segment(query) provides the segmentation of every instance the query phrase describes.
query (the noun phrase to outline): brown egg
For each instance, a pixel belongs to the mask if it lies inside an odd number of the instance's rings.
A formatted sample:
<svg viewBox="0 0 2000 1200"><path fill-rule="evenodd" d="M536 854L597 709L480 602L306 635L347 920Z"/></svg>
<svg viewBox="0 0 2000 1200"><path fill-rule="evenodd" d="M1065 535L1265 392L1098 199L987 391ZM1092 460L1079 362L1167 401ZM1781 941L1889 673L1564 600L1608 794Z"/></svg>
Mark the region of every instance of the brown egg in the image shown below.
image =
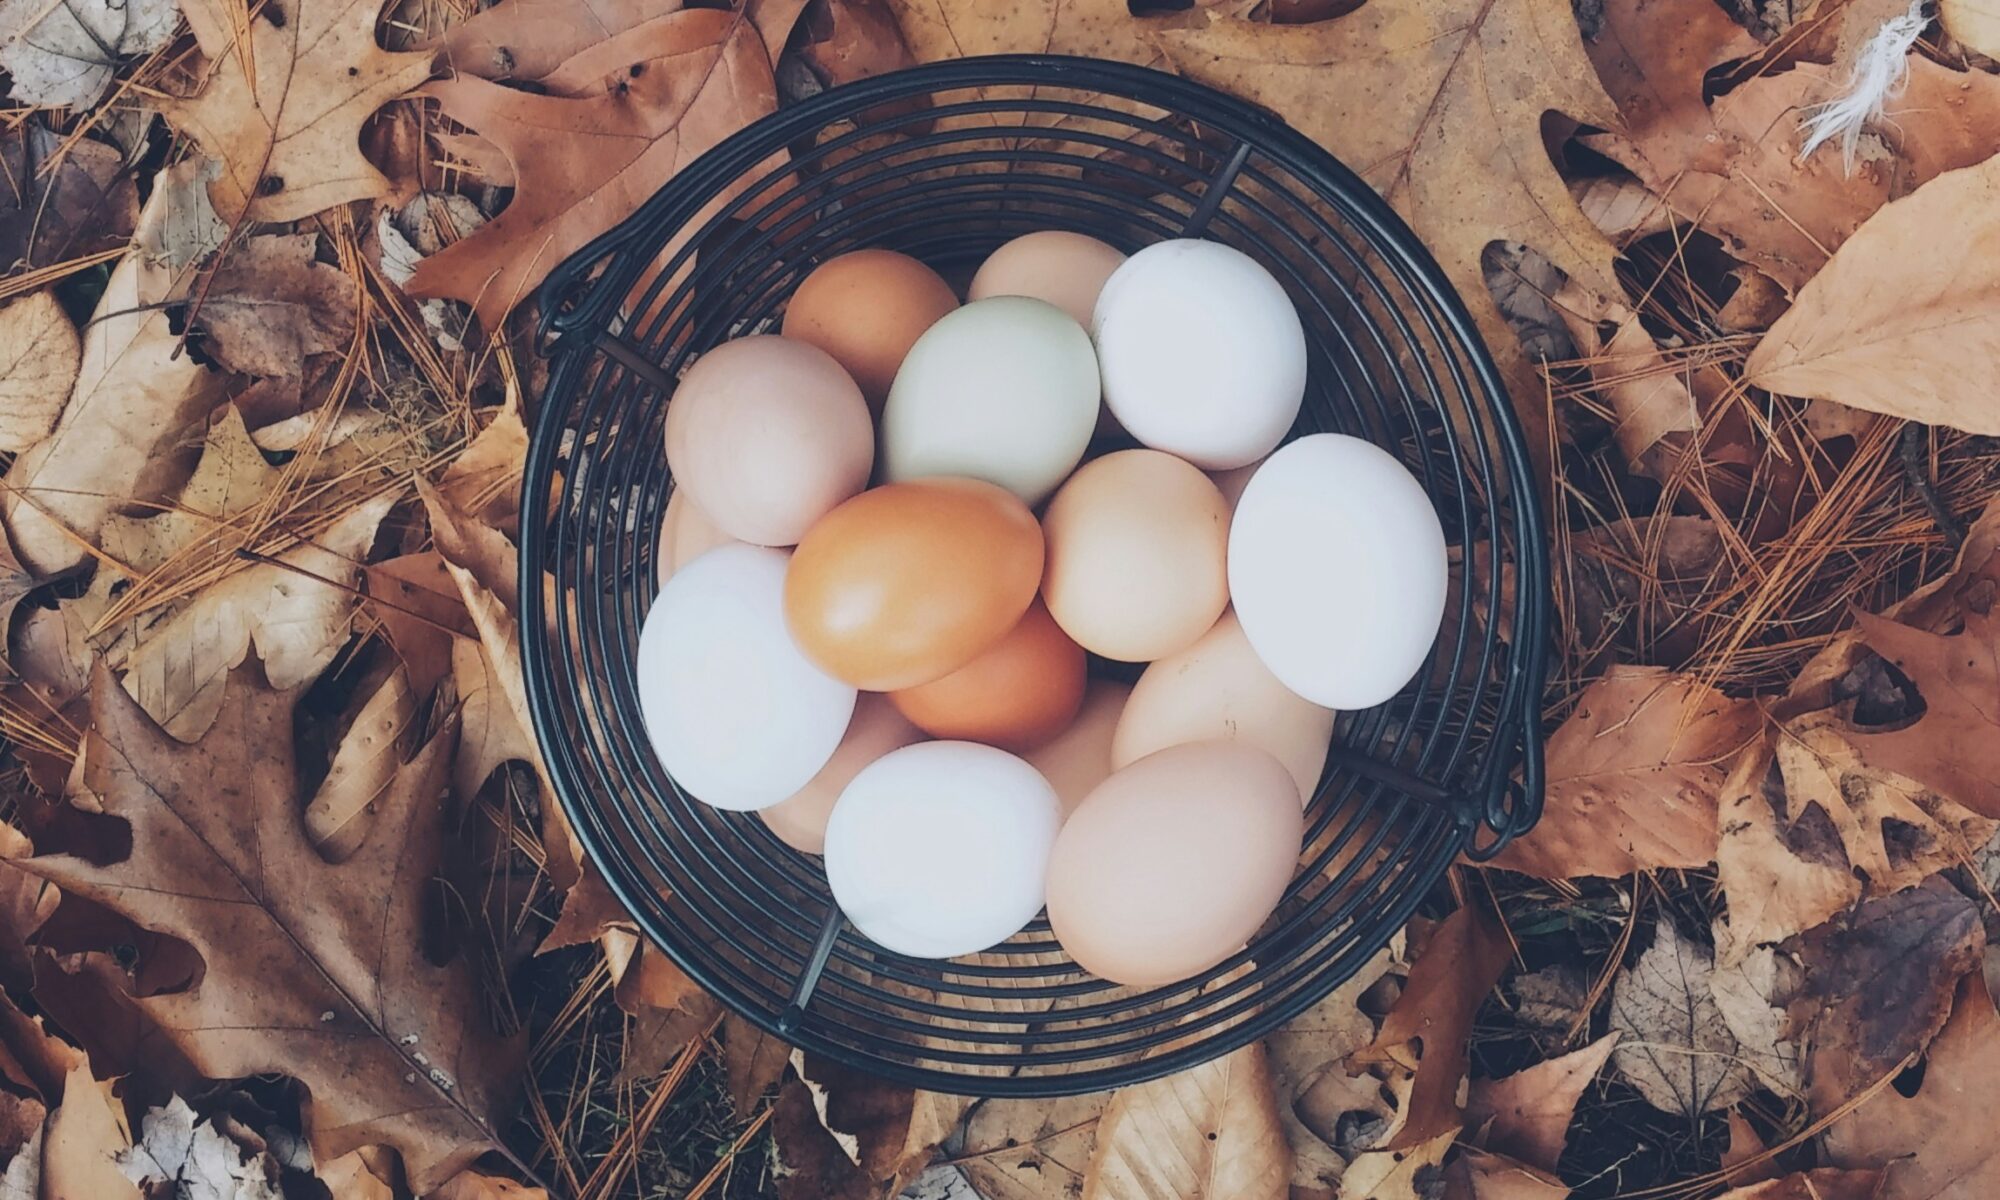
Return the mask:
<svg viewBox="0 0 2000 1200"><path fill-rule="evenodd" d="M1133 688L1114 680L1090 679L1081 707L1071 725L1047 743L1022 756L1043 775L1056 790L1065 815L1073 811L1092 790L1112 773L1112 746L1120 716Z"/></svg>
<svg viewBox="0 0 2000 1200"><path fill-rule="evenodd" d="M1110 981L1137 986L1161 986L1200 973L1240 950L1275 909L1296 869L1305 825L1295 783L1282 764L1264 751L1236 742L1202 742L1163 749L1111 775L1083 801L1066 823L1051 854L1047 885L1047 915L1057 940L1080 966Z"/></svg>
<svg viewBox="0 0 2000 1200"><path fill-rule="evenodd" d="M848 728L840 744L824 768L797 793L774 806L760 810L756 813L783 842L805 853L816 854L823 852L826 827L835 803L848 784L860 771L891 751L925 740L922 732L903 717L883 694L861 693Z"/></svg>
<svg viewBox="0 0 2000 1200"><path fill-rule="evenodd" d="M1016 237L993 252L980 267L967 290L969 302L996 295L1028 296L1046 301L1062 309L1087 330L1091 327L1097 298L1109 276L1125 261L1127 255L1097 238L1062 230L1042 230Z"/></svg>
<svg viewBox="0 0 2000 1200"><path fill-rule="evenodd" d="M1032 514L1010 491L979 480L935 478L888 485L862 493L832 511L808 532L793 555L786 580L785 603L788 626L800 649L827 674L869 691L894 691L933 682L969 663L1013 629L1034 599L1043 561L1042 534Z"/></svg>
<svg viewBox="0 0 2000 1200"><path fill-rule="evenodd" d="M734 540L695 505L685 489L677 488L671 494L663 515L656 562L659 582L662 586L684 565L708 550Z"/></svg>
<svg viewBox="0 0 2000 1200"><path fill-rule="evenodd" d="M935 271L912 257L888 250L864 249L837 256L812 271L791 297L783 319L782 334L820 347L840 363L860 386L872 409L879 414L897 370L913 343L936 321L959 306L957 296Z"/></svg>
<svg viewBox="0 0 2000 1200"><path fill-rule="evenodd" d="M1155 450L1139 449L1108 454L1079 468L1051 500L1042 520L1048 546L1042 596L1062 629L1087 650L1118 661L1149 662L1185 649L1212 626L1228 602L1227 547L1230 513L1222 494L1202 472L1183 460Z"/></svg>
<svg viewBox="0 0 2000 1200"><path fill-rule="evenodd" d="M1018 753L1042 744L1063 731L1077 715L1086 684L1086 658L1082 649L1061 631L1043 605L1034 602L1013 629L971 662L936 681L890 694L898 711L933 737L980 742Z"/></svg>

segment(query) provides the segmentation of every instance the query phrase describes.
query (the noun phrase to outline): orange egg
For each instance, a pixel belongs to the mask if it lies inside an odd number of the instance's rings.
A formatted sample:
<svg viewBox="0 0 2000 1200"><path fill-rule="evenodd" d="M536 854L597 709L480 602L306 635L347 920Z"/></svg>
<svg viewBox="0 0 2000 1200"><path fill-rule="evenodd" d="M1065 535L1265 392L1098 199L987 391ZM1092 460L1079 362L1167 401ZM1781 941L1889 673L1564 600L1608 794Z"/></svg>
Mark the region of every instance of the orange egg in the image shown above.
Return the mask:
<svg viewBox="0 0 2000 1200"><path fill-rule="evenodd" d="M995 485L971 479L936 478L886 485L847 500L812 527L794 551L786 581L785 604L789 630L803 652L829 675L869 691L895 691L936 681L972 661L1014 628L1035 598L1043 563L1043 540L1036 519L1016 496Z"/></svg>
<svg viewBox="0 0 2000 1200"><path fill-rule="evenodd" d="M871 407L879 413L897 371L910 348L933 323L959 306L957 296L935 271L912 257L884 249L863 249L832 258L811 272L790 298L782 323L782 335L815 345L836 359L860 386Z"/></svg>
<svg viewBox="0 0 2000 1200"><path fill-rule="evenodd" d="M1065 730L1077 714L1086 686L1085 652L1060 629L1042 604L1034 603L1011 631L969 663L937 681L892 693L894 706L915 725L938 738L977 741L1018 753L1042 744Z"/></svg>

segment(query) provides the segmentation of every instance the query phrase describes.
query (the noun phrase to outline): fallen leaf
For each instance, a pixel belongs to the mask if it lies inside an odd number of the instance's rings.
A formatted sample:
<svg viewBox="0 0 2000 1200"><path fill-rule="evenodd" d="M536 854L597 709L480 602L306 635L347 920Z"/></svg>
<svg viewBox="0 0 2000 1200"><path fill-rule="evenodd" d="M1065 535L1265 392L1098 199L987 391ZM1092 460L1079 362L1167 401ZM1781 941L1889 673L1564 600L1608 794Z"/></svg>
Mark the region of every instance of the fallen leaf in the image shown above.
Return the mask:
<svg viewBox="0 0 2000 1200"><path fill-rule="evenodd" d="M50 433L75 383L79 369L81 346L75 329L52 293L42 290L16 300L0 310L0 452L20 452L31 447Z"/></svg>
<svg viewBox="0 0 2000 1200"><path fill-rule="evenodd" d="M163 1107L151 1109L143 1118L141 1139L121 1155L120 1164L127 1178L150 1189L164 1188L171 1194L197 1200L284 1200L277 1184L280 1168L264 1153L248 1155L211 1123L200 1119L177 1094Z"/></svg>
<svg viewBox="0 0 2000 1200"><path fill-rule="evenodd" d="M729 1093L736 1113L749 1113L757 1103L781 1078L791 1054L791 1048L781 1040L767 1033L740 1017L732 1015L724 1019L721 1030L721 1052Z"/></svg>
<svg viewBox="0 0 2000 1200"><path fill-rule="evenodd" d="M1986 1200L2000 1191L2000 1141L1993 1137L1992 1119L2000 1073L2000 1018L1978 972L1970 972L1960 981L1948 1019L1931 1046L1924 1074L1910 1096L1886 1086L1830 1128L1824 1138L1827 1159L1835 1166L1853 1169L1887 1167L1884 1186L1874 1200Z"/></svg>
<svg viewBox="0 0 2000 1200"><path fill-rule="evenodd" d="M1622 118L1622 132L1646 157L1658 176L1692 170L1718 172L1726 168L1730 147L1716 136L1703 85L1709 73L1717 67L1758 54L1761 44L1711 0L1608 0L1601 8L1603 24L1598 35L1583 42L1590 61Z"/></svg>
<svg viewBox="0 0 2000 1200"><path fill-rule="evenodd" d="M798 53L820 84L830 87L865 79L913 65L917 60L904 40L892 0L827 0L825 4L807 5L803 16L806 32Z"/></svg>
<svg viewBox="0 0 2000 1200"><path fill-rule="evenodd" d="M1338 1200L1429 1200L1442 1194L1447 1182L1441 1163L1458 1136L1454 1129L1408 1149L1371 1151L1357 1157L1342 1180Z"/></svg>
<svg viewBox="0 0 2000 1200"><path fill-rule="evenodd" d="M217 379L182 351L162 305L175 291L174 273L130 252L114 268L82 338L80 374L52 434L14 460L5 475L1 507L16 554L32 571L47 576L83 563L89 543L109 516L136 498L127 489L194 422L205 416L216 400ZM175 219L168 190L155 190L140 221L141 230Z"/></svg>
<svg viewBox="0 0 2000 1200"><path fill-rule="evenodd" d="M1473 1081L1467 1115L1470 1126L1488 1123L1483 1143L1487 1150L1548 1171L1554 1171L1565 1144L1568 1128L1578 1101L1598 1075L1617 1043L1618 1034L1614 1032L1575 1052L1541 1062L1502 1079Z"/></svg>
<svg viewBox="0 0 2000 1200"><path fill-rule="evenodd" d="M1820 1168L1732 1189L1715 1200L1877 1200L1885 1172L1877 1170L1845 1170L1830 1168Z"/></svg>
<svg viewBox="0 0 2000 1200"><path fill-rule="evenodd" d="M680 0L504 0L455 24L437 45L439 59L454 72L491 80L538 81L577 53L681 7Z"/></svg>
<svg viewBox="0 0 2000 1200"><path fill-rule="evenodd" d="M1668 205L1635 178L1621 175L1614 177L1598 177L1570 183L1570 188L1580 210L1609 239L1621 246L1654 234L1667 232L1674 227L1674 216Z"/></svg>
<svg viewBox="0 0 2000 1200"><path fill-rule="evenodd" d="M548 1200L548 1193L540 1187L530 1187L505 1178L468 1170L454 1177L431 1195L427 1200Z"/></svg>
<svg viewBox="0 0 2000 1200"><path fill-rule="evenodd" d="M1860 898L1863 886L1852 870L1840 835L1827 810L1814 803L1792 807L1769 737L1760 736L1737 760L1721 790L1718 812L1719 841L1716 856L1718 882L1728 901L1728 920L1717 924L1717 958L1725 967L1739 962L1757 946L1779 942L1830 919Z"/></svg>
<svg viewBox="0 0 2000 1200"><path fill-rule="evenodd" d="M375 40L381 0L334 0L306 5L295 0L264 0L247 24L247 42L237 36L243 10L224 0L181 0L181 5L210 69L202 89L192 98L167 97L157 101L162 115L223 166L208 190L216 211L225 222L277 223L298 220L339 204L388 194L390 182L361 155L361 128L383 105L422 83L432 72L430 53L384 51Z"/></svg>
<svg viewBox="0 0 2000 1200"><path fill-rule="evenodd" d="M505 533L518 525L522 475L529 446L528 433L517 406L510 404L495 410L486 410L489 420L476 437L454 458L436 484L437 493L455 512Z"/></svg>
<svg viewBox="0 0 2000 1200"><path fill-rule="evenodd" d="M1547 788L1541 823L1492 860L1492 865L1553 880L1585 875L1618 876L1640 870L1704 866L1716 856L1717 798L1733 756L1755 733L1760 719L1755 706L1728 698L1694 678L1651 668L1614 667L1586 688L1575 710L1547 740Z"/></svg>
<svg viewBox="0 0 2000 1200"><path fill-rule="evenodd" d="M75 257L120 247L131 234L138 216L137 189L118 150L92 139L70 139L52 132L35 120L24 120L0 137L0 270L14 272L53 266ZM14 0L17 8L31 0Z"/></svg>
<svg viewBox="0 0 2000 1200"><path fill-rule="evenodd" d="M311 1093L309 1128L316 1156L328 1160L367 1144L388 1143L401 1153L417 1193L429 1191L487 1149L519 1074L520 1042L484 1031L473 976L462 962L438 967L425 958L422 914L444 831L438 803L448 761L449 736L432 738L378 809L371 836L344 865L328 865L312 849L299 819L292 745L292 694L271 691L241 672L229 680L215 723L200 743L186 747L163 732L101 670L92 687L94 724L88 754L89 785L107 814L131 823L130 857L102 865L68 855L42 855L19 864L61 886L191 943L207 967L189 990L134 998L170 1041L211 1078L232 1078L268 1072L295 1072Z"/></svg>
<svg viewBox="0 0 2000 1200"><path fill-rule="evenodd" d="M0 68L12 75L11 97L28 105L83 108L96 104L123 59L154 53L168 45L180 17L173 0L73 0L55 5L42 0L0 0Z"/></svg>
<svg viewBox="0 0 2000 1200"><path fill-rule="evenodd" d="M356 616L365 629L371 625L382 633L410 675L412 690L420 696L429 696L443 677L452 672L457 641L477 637L457 588L446 569L442 556L432 550L367 565L363 570L367 595L360 600ZM474 736L469 717L462 739Z"/></svg>
<svg viewBox="0 0 2000 1200"><path fill-rule="evenodd" d="M1484 282L1482 255L1493 241L1519 241L1537 250L1570 278L1605 295L1616 294L1612 244L1578 207L1544 147L1541 124L1549 111L1608 129L1618 124L1618 111L1589 66L1572 13L1562 0L1373 0L1347 16L1315 25L1281 26L1210 16L1205 28L1162 31L1157 38L1179 72L1283 113L1289 123L1349 165L1387 199L1438 259L1503 367L1524 422L1531 430L1544 426L1543 386L1517 347Z"/></svg>
<svg viewBox="0 0 2000 1200"><path fill-rule="evenodd" d="M794 1076L787 1081L773 1116L773 1134L786 1170L780 1177L780 1200L864 1200L897 1195L929 1165L939 1144L955 1129L972 1100L905 1088L826 1061L800 1054L793 1056Z"/></svg>
<svg viewBox="0 0 2000 1200"><path fill-rule="evenodd" d="M384 1156L378 1148L368 1148L351 1152L317 1168L315 1175L330 1195L330 1200L397 1200L391 1181L394 1177L392 1161L383 1162Z"/></svg>
<svg viewBox="0 0 2000 1200"><path fill-rule="evenodd" d="M1989 58L2000 57L2000 16L1984 5L1973 0L1939 0L1938 17L1945 32L1952 38Z"/></svg>
<svg viewBox="0 0 2000 1200"><path fill-rule="evenodd" d="M1704 412L1713 411L1731 383L1715 365L1675 364L1660 350L1633 310L1621 303L1600 301L1572 283L1556 295L1557 308L1612 417L1612 435L1629 465L1666 484L1682 471L1693 436L1701 429ZM1609 338L1600 335L1599 324L1614 326Z"/></svg>
<svg viewBox="0 0 2000 1200"><path fill-rule="evenodd" d="M406 290L416 297L458 298L471 305L488 331L571 253L627 216L693 158L776 106L775 82L756 28L739 14L690 9L660 17L625 35L618 77L590 96L535 95L466 76L436 83L424 90L450 118L470 127L502 150L519 185L509 205L485 225L420 262Z"/></svg>
<svg viewBox="0 0 2000 1200"><path fill-rule="evenodd" d="M2000 613L1965 611L1962 632L1950 635L1929 632L1883 616L1856 613L1857 626L1864 643L1906 675L1915 685L1924 702L1923 714L1912 724L1887 732L1856 730L1847 736L1866 765L1900 775L1986 817L2000 817L2000 715L1991 698L2000 686Z"/></svg>
<svg viewBox="0 0 2000 1200"><path fill-rule="evenodd" d="M1349 1160L1339 1145L1341 1118L1350 1110L1343 1085L1351 1082L1360 1088L1379 1089L1379 1083L1367 1075L1357 1080L1347 1074L1344 1060L1375 1040L1377 1022L1359 1007L1360 998L1399 962L1403 949L1401 937L1378 953L1356 973L1312 1007L1264 1039L1279 1111L1294 1158L1293 1188L1334 1189Z"/></svg>
<svg viewBox="0 0 2000 1200"><path fill-rule="evenodd" d="M2000 293L1986 268L2000 248L2000 159L1945 173L1873 215L1798 294L1794 304L1761 339L1744 365L1746 382L1782 395L1830 400L1856 408L1987 435L2000 433L2000 414L1976 373L1965 371L1965 364L2000 356ZM1941 227L1954 231L1949 239L1930 235Z"/></svg>
<svg viewBox="0 0 2000 1200"><path fill-rule="evenodd" d="M0 1175L0 1200L39 1200L41 1191L42 1159L44 1132L42 1126L36 1125L29 1141L15 1152Z"/></svg>
<svg viewBox="0 0 2000 1200"><path fill-rule="evenodd" d="M305 828L314 845L333 862L341 862L358 848L371 828L373 811L406 768L403 756L420 732L415 728L416 702L406 671L399 667L388 674L351 715L336 748L327 773L304 810Z"/></svg>
<svg viewBox="0 0 2000 1200"><path fill-rule="evenodd" d="M1715 324L1724 331L1733 333L1762 332L1778 319L1790 305L1789 295L1773 278L1756 268L1746 266L1737 268L1731 272L1738 284L1715 314ZM1810 408L1805 417L1809 428L1813 426L1814 417ZM1815 430L1822 440L1834 434ZM1833 406L1843 412L1850 411Z"/></svg>
<svg viewBox="0 0 2000 1200"><path fill-rule="evenodd" d="M1738 1055L1739 1044L1717 1005L1710 983L1715 968L1711 951L1682 937L1668 920L1657 925L1654 942L1637 961L1620 973L1613 987L1609 1026L1623 1036L1612 1057L1615 1068L1655 1109L1692 1118L1733 1105L1754 1088L1755 1074Z"/></svg>
<svg viewBox="0 0 2000 1200"><path fill-rule="evenodd" d="M242 519L270 500L284 473L269 464L250 434L237 407L224 404L210 419L199 460L173 500L142 516L115 514L104 519L98 541L122 574L134 581L144 579L174 564L199 556L228 554L243 542Z"/></svg>
<svg viewBox="0 0 2000 1200"><path fill-rule="evenodd" d="M1498 921L1484 910L1470 904L1455 911L1441 923L1415 961L1399 997L1384 1018L1375 1040L1350 1058L1350 1068L1388 1062L1414 1075L1401 1126L1383 1146L1388 1150L1403 1150L1425 1143L1447 1130L1455 1132L1463 1125L1458 1096L1467 1071L1468 1043L1475 1015L1512 957L1512 945Z"/></svg>
<svg viewBox="0 0 2000 1200"><path fill-rule="evenodd" d="M1728 1143L1721 1156L1722 1171L1728 1179L1741 1185L1776 1178L1780 1173L1773 1157L1767 1156L1767 1147L1763 1139L1739 1109L1733 1108L1727 1112Z"/></svg>
<svg viewBox="0 0 2000 1200"><path fill-rule="evenodd" d="M63 1086L61 1107L50 1117L41 1156L43 1193L50 1199L139 1200L138 1189L119 1167L119 1159L131 1146L131 1135L122 1104L113 1093L111 1082L96 1080L87 1064L79 1064L70 1071Z"/></svg>
<svg viewBox="0 0 2000 1200"><path fill-rule="evenodd" d="M125 690L174 737L191 742L204 735L219 711L229 675L254 648L273 687L290 690L314 679L333 659L350 636L359 563L374 540L376 528L398 498L387 492L347 512L319 538L242 569L196 592L185 606L146 632L123 662Z"/></svg>
<svg viewBox="0 0 2000 1200"><path fill-rule="evenodd" d="M202 349L227 370L258 376L297 375L309 355L347 350L352 340L359 294L355 282L340 269L314 261L316 234L252 236L231 250L214 271L195 311L195 325L207 334Z"/></svg>
<svg viewBox="0 0 2000 1200"><path fill-rule="evenodd" d="M1927 1045L1947 1019L1957 981L1978 968L1985 945L1978 906L1938 880L1927 885L1865 902L1848 917L1802 935L1799 956L1805 968L1804 989L1793 1007L1795 1022L1809 1029L1811 1047L1808 1098L1815 1115L1825 1115Z"/></svg>
<svg viewBox="0 0 2000 1200"><path fill-rule="evenodd" d="M426 256L484 224L487 216L467 197L457 193L420 192L400 210L379 209L376 230L381 249L381 265L384 275L399 288L407 285ZM463 351L471 312L457 302L434 298L417 302L419 314L440 348L450 352ZM428 250L423 232L436 223L441 212L453 235L448 239L430 238Z"/></svg>
<svg viewBox="0 0 2000 1200"><path fill-rule="evenodd" d="M1102 1092L1047 1100L986 1099L978 1102L967 1115L960 1147L952 1159L984 1200L1080 1200L1095 1142L1097 1127L1111 1094Z"/></svg>
<svg viewBox="0 0 2000 1200"><path fill-rule="evenodd" d="M1017 5L995 5L978 0L887 0L908 50L919 63L964 57L1025 52L1062 54L1162 67L1167 58L1150 36L1161 25L1135 18L1124 0L1037 0Z"/></svg>
<svg viewBox="0 0 2000 1200"><path fill-rule="evenodd" d="M1272 1078L1264 1049L1254 1044L1176 1074L1117 1091L1098 1122L1096 1145L1082 1186L1085 1200L1284 1200L1292 1173L1291 1153L1277 1110Z"/></svg>
<svg viewBox="0 0 2000 1200"><path fill-rule="evenodd" d="M1447 1167L1444 1200L1562 1200L1569 1195L1569 1189L1558 1180L1538 1169L1502 1156L1466 1148L1458 1161Z"/></svg>
<svg viewBox="0 0 2000 1200"><path fill-rule="evenodd" d="M1888 119L1878 123L1878 133L1900 156L1894 194L1900 196L1945 172L1977 164L1994 152L1990 132L2000 117L2000 79L1984 70L1957 70L1912 51L1905 60L1909 72L1901 97L1889 105Z"/></svg>
<svg viewBox="0 0 2000 1200"><path fill-rule="evenodd" d="M1785 1007L1798 991L1798 973L1789 957L1781 959L1773 949L1763 946L1730 965L1718 964L1708 980L1711 998L1737 1044L1736 1056L1755 1073L1762 1084L1781 1096L1798 1096L1803 1084L1803 1063L1799 1048L1789 1031Z"/></svg>
<svg viewBox="0 0 2000 1200"><path fill-rule="evenodd" d="M222 175L222 163L198 154L186 157L155 176L153 190L158 199L158 217L139 226L132 243L150 264L179 272L202 263L223 245L230 235L230 225L219 216L210 197L211 185Z"/></svg>
<svg viewBox="0 0 2000 1200"><path fill-rule="evenodd" d="M1716 602L1734 581L1740 568L1716 525L1706 517L1658 514L1622 519L1571 534L1573 591L1571 624L1577 654L1584 662L1609 662L1620 648L1665 662L1689 661L1708 637L1727 619Z"/></svg>

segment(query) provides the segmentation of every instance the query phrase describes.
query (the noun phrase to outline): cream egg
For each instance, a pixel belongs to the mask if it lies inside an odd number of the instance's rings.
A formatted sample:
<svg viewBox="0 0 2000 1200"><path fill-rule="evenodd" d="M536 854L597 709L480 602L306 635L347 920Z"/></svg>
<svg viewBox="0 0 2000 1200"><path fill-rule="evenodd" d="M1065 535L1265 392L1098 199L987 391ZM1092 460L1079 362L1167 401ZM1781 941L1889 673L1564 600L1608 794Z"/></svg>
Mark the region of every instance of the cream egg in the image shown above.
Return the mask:
<svg viewBox="0 0 2000 1200"><path fill-rule="evenodd" d="M882 417L881 440L885 479L892 482L936 476L966 476L1003 486L1032 508L1046 498L1078 464L1095 429L1100 404L1097 365L1087 333L1076 321L1045 301L1016 296L1000 296L970 303L939 320L912 347L893 383Z"/></svg>
<svg viewBox="0 0 2000 1200"><path fill-rule="evenodd" d="M1081 707L1067 729L1048 742L1024 754L1025 760L1043 774L1056 790L1065 814L1072 812L1087 794L1112 773L1113 743L1122 712L1133 689L1130 685L1107 679L1093 679L1088 684Z"/></svg>
<svg viewBox="0 0 2000 1200"><path fill-rule="evenodd" d="M1439 519L1423 487L1397 459L1368 441L1328 432L1301 438L1276 451L1252 477L1236 508L1230 532L1228 571L1231 596L1245 636L1272 673L1295 693L1316 704L1347 711L1371 707L1391 698L1416 675L1434 643L1445 609L1449 554Z"/></svg>
<svg viewBox="0 0 2000 1200"><path fill-rule="evenodd" d="M788 553L734 542L716 548L688 563L661 589L642 624L635 668L641 716L660 763L685 792L716 808L744 811L768 807L799 791L830 761L849 723L858 693L812 666L785 631L783 592Z"/></svg>
<svg viewBox="0 0 2000 1200"><path fill-rule="evenodd" d="M1125 428L1145 446L1173 453L1206 470L1226 470L1252 463L1276 447L1298 417L1307 382L1307 346L1301 321L1284 288L1262 265L1242 252L1208 240L1178 239L1153 244L1132 255L1105 283L1094 312L1093 335L1101 367L1105 405Z"/></svg>
<svg viewBox="0 0 2000 1200"><path fill-rule="evenodd" d="M974 742L924 742L891 752L857 774L836 803L826 831L824 856L829 886L841 910L860 932L889 951L924 958L947 958L987 949L1020 931L1043 906L1049 853L1062 819L1055 789L1032 767L1013 754Z"/></svg>
<svg viewBox="0 0 2000 1200"><path fill-rule="evenodd" d="M984 261L968 286L968 299L975 301L998 295L1028 296L1051 303L1088 328L1098 297L1111 274L1126 260L1124 253L1099 239L1071 231L1045 230L1025 234L1002 245Z"/></svg>

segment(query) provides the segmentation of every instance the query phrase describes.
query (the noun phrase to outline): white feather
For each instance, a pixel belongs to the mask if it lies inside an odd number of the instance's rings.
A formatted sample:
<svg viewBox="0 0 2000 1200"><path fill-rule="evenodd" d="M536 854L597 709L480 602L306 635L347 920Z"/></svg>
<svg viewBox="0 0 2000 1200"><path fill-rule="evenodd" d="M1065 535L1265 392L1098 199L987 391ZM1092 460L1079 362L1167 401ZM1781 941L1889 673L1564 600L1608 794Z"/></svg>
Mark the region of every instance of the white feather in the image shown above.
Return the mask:
<svg viewBox="0 0 2000 1200"><path fill-rule="evenodd" d="M1909 10L1887 21L1861 49L1851 65L1840 95L1810 108L1801 123L1806 137L1799 156L1802 162L1823 144L1839 139L1845 171L1852 172L1859 137L1868 124L1883 117L1886 104L1902 94L1908 78L1907 56L1927 25L1926 0L1911 0Z"/></svg>

